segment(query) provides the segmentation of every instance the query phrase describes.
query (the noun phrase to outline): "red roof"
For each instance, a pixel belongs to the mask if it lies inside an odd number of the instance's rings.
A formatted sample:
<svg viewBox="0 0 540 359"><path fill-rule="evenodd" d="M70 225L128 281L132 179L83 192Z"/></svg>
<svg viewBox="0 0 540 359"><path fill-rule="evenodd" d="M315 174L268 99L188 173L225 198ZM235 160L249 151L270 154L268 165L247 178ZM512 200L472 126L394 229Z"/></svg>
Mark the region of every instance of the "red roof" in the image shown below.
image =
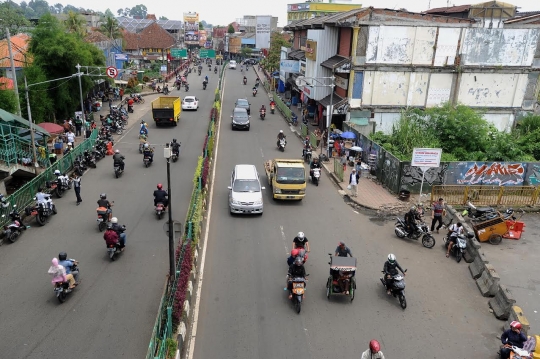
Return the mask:
<svg viewBox="0 0 540 359"><path fill-rule="evenodd" d="M9 90L14 89L13 80L5 77L0 77L0 90Z"/></svg>
<svg viewBox="0 0 540 359"><path fill-rule="evenodd" d="M17 68L21 68L25 66L26 61L31 62L31 58L26 58L27 49L30 39L31 38L27 35L23 33L11 36L11 40L14 60L15 66ZM0 68L8 68L11 66L9 58L9 53L8 48L7 39L0 40Z"/></svg>
<svg viewBox="0 0 540 359"><path fill-rule="evenodd" d="M126 41L125 50L150 49L167 49L173 46L176 42L173 36L156 23L154 22L138 33L134 33L124 30L124 40Z"/></svg>
<svg viewBox="0 0 540 359"><path fill-rule="evenodd" d="M471 7L471 5L461 5L459 6L447 7L443 7L430 9L424 12L424 13L428 14L439 13L448 13L446 14L455 13L460 13L469 11Z"/></svg>

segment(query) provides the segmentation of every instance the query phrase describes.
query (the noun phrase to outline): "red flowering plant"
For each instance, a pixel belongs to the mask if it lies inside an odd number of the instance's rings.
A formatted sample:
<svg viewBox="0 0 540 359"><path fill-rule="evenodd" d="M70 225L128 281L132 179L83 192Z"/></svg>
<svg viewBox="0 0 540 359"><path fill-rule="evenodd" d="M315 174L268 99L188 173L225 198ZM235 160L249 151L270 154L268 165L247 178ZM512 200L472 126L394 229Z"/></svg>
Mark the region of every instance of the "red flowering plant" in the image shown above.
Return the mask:
<svg viewBox="0 0 540 359"><path fill-rule="evenodd" d="M177 283L177 287L175 292L173 306L173 324L175 327L179 325L183 315L184 303L186 298L188 283L190 278L190 274L192 269L192 249L190 244L191 240L188 239L183 245L185 248L180 267L180 271L179 276ZM178 247L177 254L181 249L181 247Z"/></svg>

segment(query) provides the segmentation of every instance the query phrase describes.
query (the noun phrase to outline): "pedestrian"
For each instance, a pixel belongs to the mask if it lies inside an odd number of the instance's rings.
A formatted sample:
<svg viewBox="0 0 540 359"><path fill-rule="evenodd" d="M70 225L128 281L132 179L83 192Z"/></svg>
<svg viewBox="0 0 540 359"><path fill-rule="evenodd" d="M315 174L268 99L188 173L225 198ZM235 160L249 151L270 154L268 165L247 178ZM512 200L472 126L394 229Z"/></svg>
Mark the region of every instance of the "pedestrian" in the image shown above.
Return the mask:
<svg viewBox="0 0 540 359"><path fill-rule="evenodd" d="M433 232L435 228L435 225L438 221L438 225L436 229L437 233L439 233L439 229L443 226L443 217L446 213L444 202L443 198L439 198L439 200L438 201L433 203L432 208L432 212L431 216L432 218L431 231Z"/></svg>
<svg viewBox="0 0 540 359"><path fill-rule="evenodd" d="M81 186L81 177L74 173L72 177L73 185L77 200L76 205L79 205L82 201L81 194L80 196Z"/></svg>
<svg viewBox="0 0 540 359"><path fill-rule="evenodd" d="M345 172L347 167L347 158L344 153L341 157L340 162L343 167L343 171Z"/></svg>
<svg viewBox="0 0 540 359"><path fill-rule="evenodd" d="M80 116L77 116L75 120L76 137L77 136L81 136L82 130L82 126L83 122Z"/></svg>
<svg viewBox="0 0 540 359"><path fill-rule="evenodd" d="M351 172L349 180L349 184L348 188L351 192L351 196L356 197L357 197L358 190L358 186L359 176L355 169L353 168Z"/></svg>
<svg viewBox="0 0 540 359"><path fill-rule="evenodd" d="M75 134L73 133L71 129L66 134L68 144L74 145L75 139Z"/></svg>
<svg viewBox="0 0 540 359"><path fill-rule="evenodd" d="M120 101L121 102L123 101L124 89L122 86L119 91Z"/></svg>
<svg viewBox="0 0 540 359"><path fill-rule="evenodd" d="M362 161L360 157L359 156L356 160L356 167L355 167L359 176L361 177L362 163Z"/></svg>

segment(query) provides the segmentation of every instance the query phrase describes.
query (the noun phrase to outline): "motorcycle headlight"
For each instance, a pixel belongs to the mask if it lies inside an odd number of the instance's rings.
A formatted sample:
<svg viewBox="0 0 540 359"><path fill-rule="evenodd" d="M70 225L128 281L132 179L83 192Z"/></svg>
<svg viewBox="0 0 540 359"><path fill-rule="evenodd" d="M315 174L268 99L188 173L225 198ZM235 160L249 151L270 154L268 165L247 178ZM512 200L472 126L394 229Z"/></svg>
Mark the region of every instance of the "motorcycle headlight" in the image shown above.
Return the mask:
<svg viewBox="0 0 540 359"><path fill-rule="evenodd" d="M281 189L277 188L274 188L274 193L279 194L281 194Z"/></svg>

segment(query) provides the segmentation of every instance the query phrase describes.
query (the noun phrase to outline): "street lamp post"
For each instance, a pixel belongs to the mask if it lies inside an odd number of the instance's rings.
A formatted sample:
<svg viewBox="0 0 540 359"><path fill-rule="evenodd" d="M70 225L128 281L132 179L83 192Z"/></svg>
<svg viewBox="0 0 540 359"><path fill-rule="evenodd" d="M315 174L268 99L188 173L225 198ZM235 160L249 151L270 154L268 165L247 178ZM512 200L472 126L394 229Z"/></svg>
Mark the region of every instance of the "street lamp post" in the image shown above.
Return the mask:
<svg viewBox="0 0 540 359"><path fill-rule="evenodd" d="M30 124L30 132L32 147L34 166L38 168L39 165L37 161L37 156L35 144L34 132L33 123L31 115L31 111L29 97L29 90L28 88L26 76L24 77L25 89L25 96L27 104L28 119Z"/></svg>
<svg viewBox="0 0 540 359"><path fill-rule="evenodd" d="M83 131L85 138L86 136L86 126L85 111L83 101L82 89L81 78L83 74L80 70L82 65L78 64L74 67L76 67L78 71L77 73L79 85L80 98L80 102L82 117Z"/></svg>
<svg viewBox="0 0 540 359"><path fill-rule="evenodd" d="M172 200L171 191L170 168L170 159L172 154L171 149L169 143L167 143L164 149L164 156L167 161L167 175L168 199L168 228L169 250L169 276L170 284L175 279L176 273L175 264L174 241L173 225L172 214Z"/></svg>

